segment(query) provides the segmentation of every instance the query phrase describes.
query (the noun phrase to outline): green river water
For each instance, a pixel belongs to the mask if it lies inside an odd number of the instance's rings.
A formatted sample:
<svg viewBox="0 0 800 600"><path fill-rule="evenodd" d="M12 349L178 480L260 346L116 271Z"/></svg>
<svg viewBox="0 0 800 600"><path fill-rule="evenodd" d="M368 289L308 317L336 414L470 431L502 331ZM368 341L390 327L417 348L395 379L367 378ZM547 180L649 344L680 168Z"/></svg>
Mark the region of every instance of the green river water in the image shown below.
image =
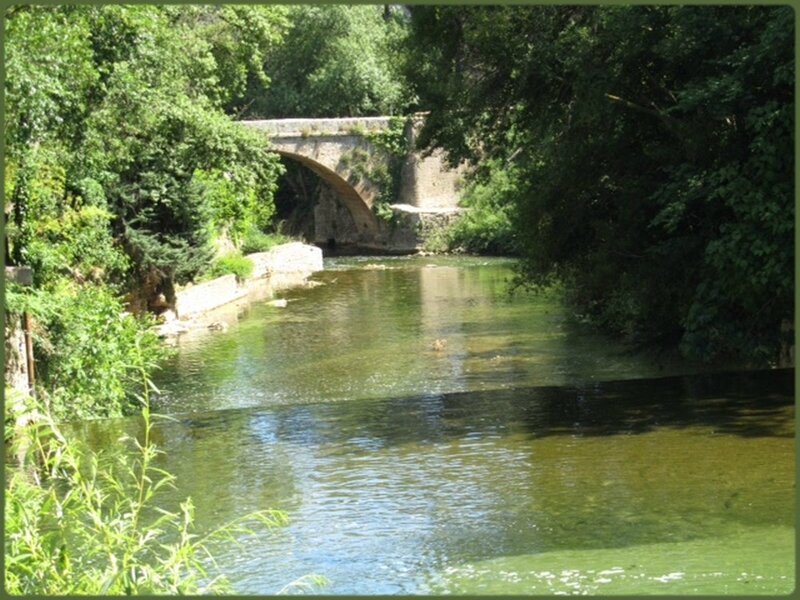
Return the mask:
<svg viewBox="0 0 800 600"><path fill-rule="evenodd" d="M170 507L189 494L194 501L200 532L253 510L275 508L287 511L291 524L271 532L261 532L217 548L218 570L227 573L239 593L272 594L306 573L323 574L330 582L318 594L788 594L795 588L795 471L793 371L709 374L689 365L638 355L568 322L556 297L507 294L513 263L509 260L468 258L352 258L326 259L326 269L312 278L323 285L286 292L287 308L253 303L229 330L184 339L157 381L163 392L155 408L176 418L155 428L162 466L177 476L177 488L163 500ZM113 445L123 430L137 429L139 421L128 419L81 426L96 446Z"/></svg>

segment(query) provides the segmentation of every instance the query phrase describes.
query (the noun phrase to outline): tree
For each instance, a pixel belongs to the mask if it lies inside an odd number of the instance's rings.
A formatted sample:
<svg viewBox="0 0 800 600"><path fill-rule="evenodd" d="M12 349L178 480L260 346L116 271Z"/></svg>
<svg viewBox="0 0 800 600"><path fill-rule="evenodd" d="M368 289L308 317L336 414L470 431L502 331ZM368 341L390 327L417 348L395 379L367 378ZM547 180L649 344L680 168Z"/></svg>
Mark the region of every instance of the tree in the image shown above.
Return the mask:
<svg viewBox="0 0 800 600"><path fill-rule="evenodd" d="M207 45L214 62L217 82L211 95L219 106L227 113L235 116L246 110L249 102L244 98L249 82L267 89L272 79L265 69L266 57L275 51L284 41L284 36L289 26L288 15L289 7L277 5L204 5L200 6L180 6L166 7L172 18L187 34L196 36Z"/></svg>
<svg viewBox="0 0 800 600"><path fill-rule="evenodd" d="M77 125L87 108L86 95L98 76L91 63L91 49L88 43L86 22L81 19L70 18L70 12L60 7L15 7L6 21L5 149L6 201L13 214L13 226L9 232L13 240L11 260L19 264L27 262L29 246L34 235L29 215L32 209L31 188L35 176L37 157L33 155L39 147L49 142L58 146L58 140L72 138L76 133Z"/></svg>
<svg viewBox="0 0 800 600"><path fill-rule="evenodd" d="M275 209L272 198L280 168L277 156L269 152L267 139L234 123L222 110L243 88L245 76L261 64L259 52L276 43L284 26L283 10L266 7L217 7L183 10L177 7L104 5L100 6L24 6L11 8L6 17L6 203L11 204L14 217L8 232L12 259L34 267L36 288L15 298L16 305L27 306L39 324L34 344L41 375L57 414L115 415L126 409L125 362L133 341L147 324L121 315L123 292L146 298L160 292L170 296L175 282L186 282L210 266L212 238L224 230L234 236L251 226L266 227ZM231 63L247 63L243 71L229 69Z"/></svg>
<svg viewBox="0 0 800 600"><path fill-rule="evenodd" d="M266 70L270 75L271 84L267 88L262 81L251 77L247 97L250 107L246 113L250 118L313 117L330 117L396 114L404 109L405 89L399 70L398 49L407 29L402 11L391 11L388 20L381 6L298 5L290 7L289 18L291 25L283 44L266 54Z"/></svg>
<svg viewBox="0 0 800 600"><path fill-rule="evenodd" d="M793 16L790 8L776 7L413 7L411 61L420 67L414 83L422 108L433 109L422 141L446 148L454 159L468 157L480 165L491 159L514 169L519 179L510 200L517 208L517 234L524 256L523 272L529 281L543 282L554 276L566 281L576 310L603 326L639 341L669 345L679 343L686 354L707 359L737 356L760 362L776 361L781 344L780 325L792 317L793 162Z"/></svg>

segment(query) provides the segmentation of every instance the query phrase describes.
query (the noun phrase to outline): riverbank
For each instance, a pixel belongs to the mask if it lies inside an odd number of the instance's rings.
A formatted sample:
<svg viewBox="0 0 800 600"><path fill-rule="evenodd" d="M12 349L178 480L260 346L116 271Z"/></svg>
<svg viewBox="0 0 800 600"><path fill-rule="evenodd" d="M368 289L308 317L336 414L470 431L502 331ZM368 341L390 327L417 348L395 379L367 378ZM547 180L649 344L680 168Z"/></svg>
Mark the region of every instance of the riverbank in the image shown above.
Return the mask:
<svg viewBox="0 0 800 600"><path fill-rule="evenodd" d="M277 307L285 307L285 300L275 299L277 292L309 285L308 278L312 274L323 269L322 252L320 248L298 242L293 242L277 246L268 251L245 255L254 265L252 275L240 281L236 275L228 274L211 280L177 289L173 306L160 315L162 322L157 328L158 335L171 341L184 334L217 330L226 330L237 318L243 306L251 302L272 299Z"/></svg>

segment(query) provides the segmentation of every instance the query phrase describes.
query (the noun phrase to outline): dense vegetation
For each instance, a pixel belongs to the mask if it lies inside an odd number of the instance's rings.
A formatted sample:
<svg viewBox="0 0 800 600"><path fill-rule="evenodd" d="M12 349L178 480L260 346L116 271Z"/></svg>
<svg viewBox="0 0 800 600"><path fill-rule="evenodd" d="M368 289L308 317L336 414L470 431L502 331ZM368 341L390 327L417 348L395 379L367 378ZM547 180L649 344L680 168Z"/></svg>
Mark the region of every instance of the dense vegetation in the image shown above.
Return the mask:
<svg viewBox="0 0 800 600"><path fill-rule="evenodd" d="M223 109L251 77L263 77L263 53L279 42L286 25L285 8L273 7L36 6L10 7L5 20L5 174L6 263L33 267L33 288L5 287L7 316L25 311L32 315L38 401L6 391L5 436L21 465L6 464L5 590L20 594L186 593L224 589L215 581L202 582L207 544L193 535L191 502L153 522L154 494L171 479L151 464L156 451L148 437L133 443L134 458L124 455L113 465L60 434L58 420L117 415L140 410L141 385L164 352L146 315L132 315L155 293L171 294L174 285L203 275L212 265L215 238L257 238L271 224L273 190L281 167L263 139L235 125ZM271 526L278 514L252 515ZM148 407L144 405L145 429L149 432ZM238 523L222 534L238 533Z"/></svg>
<svg viewBox="0 0 800 600"><path fill-rule="evenodd" d="M453 159L469 158L477 166L479 178L500 192L494 201L509 209L526 282L538 284L562 280L576 309L584 318L636 341L668 347L678 344L686 355L707 359L744 358L758 364L777 362L782 344L790 343L792 334L794 205L793 168L794 96L793 11L785 7L439 7L414 7L408 74L415 82L421 106L432 109L423 138L427 143L446 148ZM498 187L497 178L512 178Z"/></svg>
<svg viewBox="0 0 800 600"><path fill-rule="evenodd" d="M12 263L32 266L35 278L33 291L9 290L9 308L25 308L36 317L35 344L42 394L46 395L56 416L97 416L118 414L136 406L128 392L125 372L134 339L144 338L151 353L159 352L155 337L144 333L149 323L124 312L126 298L133 309L146 308L147 299L160 292L170 298L175 284L193 280L212 268L215 239L222 236L241 242L268 228L274 208L272 198L280 168L265 139L233 123L223 109L251 78L263 78L263 54L279 42L287 24L284 7L24 6L10 8L6 24L6 142L5 171L8 253Z"/></svg>
<svg viewBox="0 0 800 600"><path fill-rule="evenodd" d="M406 88L400 71L402 43L408 31L406 18L399 8L360 5L297 5L288 7L289 28L282 44L267 57L270 82L253 78L241 103L240 113L252 118L323 117L345 116L390 115L401 113L407 105Z"/></svg>
<svg viewBox="0 0 800 600"><path fill-rule="evenodd" d="M520 282L534 287L560 281L578 317L642 344L708 360L744 359L754 364L775 364L793 336L794 146L794 13L779 6L470 6L278 6L18 5L5 11L5 263L33 267L33 287L5 287L6 314L32 314L40 403L19 397L6 402L7 440L38 411L43 434L28 432L28 456L44 462L30 470L8 470L6 554L33 558L7 563L6 582L12 592L198 592L196 545L167 545L154 561L144 538L158 540L137 521L152 488L149 444L139 446L140 460L123 478L94 467L96 456L65 444L55 421L118 415L140 410L142 384L164 352L147 314L148 301L159 295L171 300L176 285L230 271L244 278L251 266L240 256L274 244L277 210L283 204L309 211L319 182L299 167L283 167L263 137L234 123L237 118L396 115L430 111L420 145L445 149L453 161L468 160L474 169L463 198L468 213L431 242L439 249L522 256ZM62 538L40 516L57 509L67 514L78 537ZM162 523L180 537L188 532L189 506ZM80 537L87 514L107 538ZM132 570L118 571L109 543L119 546ZM279 187L304 191L304 203L275 195ZM100 494L116 499L112 511L95 503Z"/></svg>

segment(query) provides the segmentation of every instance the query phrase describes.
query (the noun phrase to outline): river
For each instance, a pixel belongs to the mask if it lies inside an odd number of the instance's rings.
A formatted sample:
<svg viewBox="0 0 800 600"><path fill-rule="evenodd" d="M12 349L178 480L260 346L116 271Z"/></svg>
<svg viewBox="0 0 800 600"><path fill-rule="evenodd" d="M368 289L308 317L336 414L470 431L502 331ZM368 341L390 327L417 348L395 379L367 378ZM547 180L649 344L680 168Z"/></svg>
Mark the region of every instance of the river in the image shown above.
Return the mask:
<svg viewBox="0 0 800 600"><path fill-rule="evenodd" d="M188 495L193 498L200 532L250 511L275 507L289 513L290 525L216 548L218 564L240 593L271 594L304 574L321 574L330 582L316 593L337 594L543 593L784 594L794 589L794 400L792 371L710 374L690 364L636 354L568 321L556 295L508 294L513 262L502 259L436 257L352 258L326 259L326 270L312 277L318 286L288 291L286 308L254 303L229 330L183 340L157 381L162 391L155 408L175 418L156 427L155 440L164 452L158 465L177 475L177 488L164 498L167 506ZM136 428L135 419L83 425L85 435L98 446L111 445L122 430Z"/></svg>

